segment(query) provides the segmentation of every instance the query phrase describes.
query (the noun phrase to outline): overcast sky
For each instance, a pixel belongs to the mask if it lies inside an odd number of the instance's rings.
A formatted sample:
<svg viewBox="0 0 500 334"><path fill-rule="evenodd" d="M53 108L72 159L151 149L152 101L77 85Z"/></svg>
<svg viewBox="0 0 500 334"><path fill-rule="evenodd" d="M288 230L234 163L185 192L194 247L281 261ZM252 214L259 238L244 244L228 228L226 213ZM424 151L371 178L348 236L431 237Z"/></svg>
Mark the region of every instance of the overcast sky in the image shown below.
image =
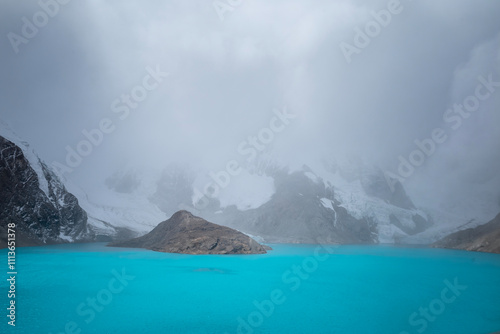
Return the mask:
<svg viewBox="0 0 500 334"><path fill-rule="evenodd" d="M407 159L417 147L414 141L431 137L434 129L441 128L447 136L404 183L421 200L458 196L471 189L490 189L485 193L500 204L500 86L483 99L474 112L446 122L442 119L447 109L475 94L479 76L500 82L500 1L418 0L402 0L398 7L391 1L268 1L262 0L224 1L72 1L54 7L54 1L42 1L52 16L38 13L43 9L37 1L0 0L0 117L33 146L44 160L65 163L68 146L75 148L84 137L81 131L98 128L102 120L109 119L113 128L68 177L82 184L94 180L102 180L116 169L139 161L149 165L163 165L172 161L184 161L211 169L222 169L228 160L238 156L238 145L270 125L277 109L295 115L267 148L277 158L288 163L301 164L325 156L356 155L379 164L383 169L397 174L399 155ZM147 96L126 114L121 94L131 94L135 90L136 95L145 92ZM379 19L387 22L376 23L373 12L381 12ZM356 35L366 29L371 29L369 37ZM157 81L145 76L157 70ZM382 14L392 10L390 19ZM485 96L488 87L479 89Z"/></svg>

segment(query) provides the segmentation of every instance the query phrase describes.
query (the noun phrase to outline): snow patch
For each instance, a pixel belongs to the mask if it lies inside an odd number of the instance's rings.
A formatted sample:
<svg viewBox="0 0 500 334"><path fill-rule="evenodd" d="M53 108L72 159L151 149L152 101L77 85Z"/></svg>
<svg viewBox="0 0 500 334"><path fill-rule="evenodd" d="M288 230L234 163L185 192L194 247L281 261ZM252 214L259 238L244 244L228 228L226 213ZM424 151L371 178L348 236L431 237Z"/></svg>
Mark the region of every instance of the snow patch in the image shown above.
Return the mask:
<svg viewBox="0 0 500 334"><path fill-rule="evenodd" d="M322 204L325 208L330 209L334 211L335 211L331 200L327 198L322 198L320 199Z"/></svg>
<svg viewBox="0 0 500 334"><path fill-rule="evenodd" d="M328 209L331 209L335 214L334 226L337 226L337 213L334 208L333 205L333 201L327 198L322 198L320 199L323 206Z"/></svg>
<svg viewBox="0 0 500 334"><path fill-rule="evenodd" d="M71 242L75 241L74 240L72 237L64 235L62 232L59 234L59 238L66 241Z"/></svg>
<svg viewBox="0 0 500 334"><path fill-rule="evenodd" d="M310 172L304 172L305 176L306 176L314 182L319 184L320 180L314 173Z"/></svg>
<svg viewBox="0 0 500 334"><path fill-rule="evenodd" d="M91 216L88 216L88 220L87 221L88 223L96 233L97 234L109 235L113 235L115 233L115 229L110 225L103 222Z"/></svg>

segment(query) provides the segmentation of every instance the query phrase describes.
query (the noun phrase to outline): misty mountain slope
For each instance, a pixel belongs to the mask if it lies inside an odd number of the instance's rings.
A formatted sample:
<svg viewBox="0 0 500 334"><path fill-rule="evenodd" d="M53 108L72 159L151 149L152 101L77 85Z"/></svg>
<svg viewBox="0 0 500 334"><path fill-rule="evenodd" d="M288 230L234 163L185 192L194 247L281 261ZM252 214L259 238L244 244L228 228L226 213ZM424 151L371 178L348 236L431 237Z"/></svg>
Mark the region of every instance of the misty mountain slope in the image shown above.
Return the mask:
<svg viewBox="0 0 500 334"><path fill-rule="evenodd" d="M313 243L320 239L341 243L363 243L398 242L405 237L424 231L431 225L431 221L424 212L416 208L405 192L401 184L397 184L394 192L391 191L380 169L366 167L361 171L355 168L338 170L324 164L313 169L306 166L291 172L287 169L269 162L253 168L232 178L228 186L221 190L216 198L204 197L205 206L197 208L197 214L216 223L234 228L251 235L260 237L269 242L290 242ZM169 181L178 185L186 201L190 196L194 201L199 200L192 189L188 197L188 188L193 189L191 178L177 174L174 179ZM262 189L261 198L250 198L245 206L240 198L253 191L255 184L260 184ZM155 203L161 203L162 199L157 192L154 197ZM186 209L193 210L192 203L184 203ZM268 190L268 180L272 180L273 190ZM171 187L172 194L177 194L175 187ZM249 203L263 203L253 207ZM172 197L171 192L165 200Z"/></svg>
<svg viewBox="0 0 500 334"><path fill-rule="evenodd" d="M378 238L379 242L399 242L408 235L414 235L426 230L432 225L432 219L422 210L416 208L404 189L401 183L397 182L392 190L387 182L382 170L374 166L368 166L359 161L352 161L342 164L325 162L315 169L315 176L327 184L332 185L336 201L357 219L366 218L372 219L377 224Z"/></svg>
<svg viewBox="0 0 500 334"><path fill-rule="evenodd" d="M25 246L52 243L92 240L95 236L87 223L87 213L79 206L77 198L66 190L65 186L60 180L35 154L25 142L18 145L0 135L0 218L2 228L1 235L1 245L5 247L6 237L5 225L10 222L16 223L16 237L18 246ZM15 135L5 135L17 141Z"/></svg>
<svg viewBox="0 0 500 334"><path fill-rule="evenodd" d="M425 212L431 217L435 224L423 232L403 238L405 243L410 243L431 244L451 234L467 228L473 228L493 220L500 210L500 203L495 202L496 194L484 189L467 189L469 190L461 195L461 200L455 200L451 203L435 203L425 206Z"/></svg>
<svg viewBox="0 0 500 334"><path fill-rule="evenodd" d="M468 228L451 234L433 244L433 246L443 248L462 249L472 251L479 251L496 253L500 253L500 213L494 219L487 223L473 228Z"/></svg>
<svg viewBox="0 0 500 334"><path fill-rule="evenodd" d="M281 218L275 217L278 221L282 221L285 229L295 228L306 229L309 234L308 241L327 236L334 241L344 243L394 242L403 236L417 233L430 225L422 212L414 208L408 209L402 208L389 203L386 199L378 198L373 195L367 195L359 180L347 181L334 175L317 176L309 167L304 167L302 171L275 176L276 184L276 195L267 203L258 209L263 211L259 216L258 220L260 225L272 226L272 222L263 223L262 216L273 216L276 211L280 212ZM308 234L300 233L301 237Z"/></svg>
<svg viewBox="0 0 500 334"><path fill-rule="evenodd" d="M191 202L191 198L193 193L193 184L195 177L194 173L190 171L189 167L171 163L158 174L156 178L156 190L149 196L149 200L153 203L163 212L168 216L170 216L179 210L179 208L186 204Z"/></svg>
<svg viewBox="0 0 500 334"><path fill-rule="evenodd" d="M214 198L204 197L208 204L201 208L193 207L193 201L199 200L201 186L197 179L206 180L208 174L197 174L187 166L171 164L164 168L124 168L108 176L98 190L90 194L68 181L67 186L79 199L81 206L88 212L89 222L97 234L111 237L140 235L148 232L167 217L182 209L189 210L215 223L231 227L269 242L295 242L308 243L317 242L319 238L340 243L384 243L401 242L406 238L426 230L431 226L431 220L423 211L416 208L400 183L395 185L395 190L391 191L380 169L357 162L341 165L324 163L312 168L305 166L293 171L269 161L245 167L239 175L232 177L229 183Z"/></svg>
<svg viewBox="0 0 500 334"><path fill-rule="evenodd" d="M269 201L257 208L243 211L231 206L222 209L220 213L212 213L212 220L223 223L250 234L259 236L270 242L283 242L316 243L320 241L342 243L376 243L376 227L368 220L355 218L350 215L334 201L332 189L315 183L302 173L296 172L289 174L284 171L274 176L276 191Z"/></svg>
<svg viewBox="0 0 500 334"><path fill-rule="evenodd" d="M147 172L140 175L130 171L126 173L117 173L112 176L113 182L111 187L108 178L106 183L99 188L89 192L70 181L66 180L68 189L78 197L81 207L87 212L89 219L89 223L97 234L107 236L121 240L143 234L148 232L167 217L157 206L148 199L149 194L153 193L157 189L155 185L148 181L149 177Z"/></svg>

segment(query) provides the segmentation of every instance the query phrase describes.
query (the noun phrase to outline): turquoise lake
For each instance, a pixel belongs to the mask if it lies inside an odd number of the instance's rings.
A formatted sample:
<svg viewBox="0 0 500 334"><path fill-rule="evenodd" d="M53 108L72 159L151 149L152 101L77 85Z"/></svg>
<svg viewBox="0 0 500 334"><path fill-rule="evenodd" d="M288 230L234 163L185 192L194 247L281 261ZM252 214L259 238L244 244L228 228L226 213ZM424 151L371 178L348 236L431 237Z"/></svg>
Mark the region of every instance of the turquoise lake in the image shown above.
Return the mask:
<svg viewBox="0 0 500 334"><path fill-rule="evenodd" d="M209 255L198 256L162 253L137 249L109 248L102 243L23 248L17 250L16 327L7 325L7 293L3 297L1 333L97 333L101 334L121 333L376 333L391 334L424 333L485 334L500 331L500 255L447 250L388 246L355 246L325 247L313 245L271 245L273 250L264 255L213 256ZM0 285L5 293L9 286L4 278ZM1 251L6 260L6 250Z"/></svg>

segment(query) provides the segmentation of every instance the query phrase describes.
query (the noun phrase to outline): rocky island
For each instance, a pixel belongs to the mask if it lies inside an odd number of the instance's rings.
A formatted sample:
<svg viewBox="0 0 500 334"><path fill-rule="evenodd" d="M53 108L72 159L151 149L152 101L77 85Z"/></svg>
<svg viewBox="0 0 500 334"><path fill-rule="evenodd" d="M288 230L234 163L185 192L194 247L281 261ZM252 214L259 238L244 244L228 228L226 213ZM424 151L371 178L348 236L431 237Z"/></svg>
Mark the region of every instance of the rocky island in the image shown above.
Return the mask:
<svg viewBox="0 0 500 334"><path fill-rule="evenodd" d="M260 244L248 236L236 230L226 227L211 223L199 217L194 216L188 211L183 210L177 212L169 219L161 223L150 232L143 236L126 241L112 243L107 246L120 247L143 248L161 252L192 254L264 254L269 247Z"/></svg>
<svg viewBox="0 0 500 334"><path fill-rule="evenodd" d="M453 233L433 244L434 247L443 248L461 249L471 251L476 251L496 253L500 253L500 213L495 218L486 224Z"/></svg>

